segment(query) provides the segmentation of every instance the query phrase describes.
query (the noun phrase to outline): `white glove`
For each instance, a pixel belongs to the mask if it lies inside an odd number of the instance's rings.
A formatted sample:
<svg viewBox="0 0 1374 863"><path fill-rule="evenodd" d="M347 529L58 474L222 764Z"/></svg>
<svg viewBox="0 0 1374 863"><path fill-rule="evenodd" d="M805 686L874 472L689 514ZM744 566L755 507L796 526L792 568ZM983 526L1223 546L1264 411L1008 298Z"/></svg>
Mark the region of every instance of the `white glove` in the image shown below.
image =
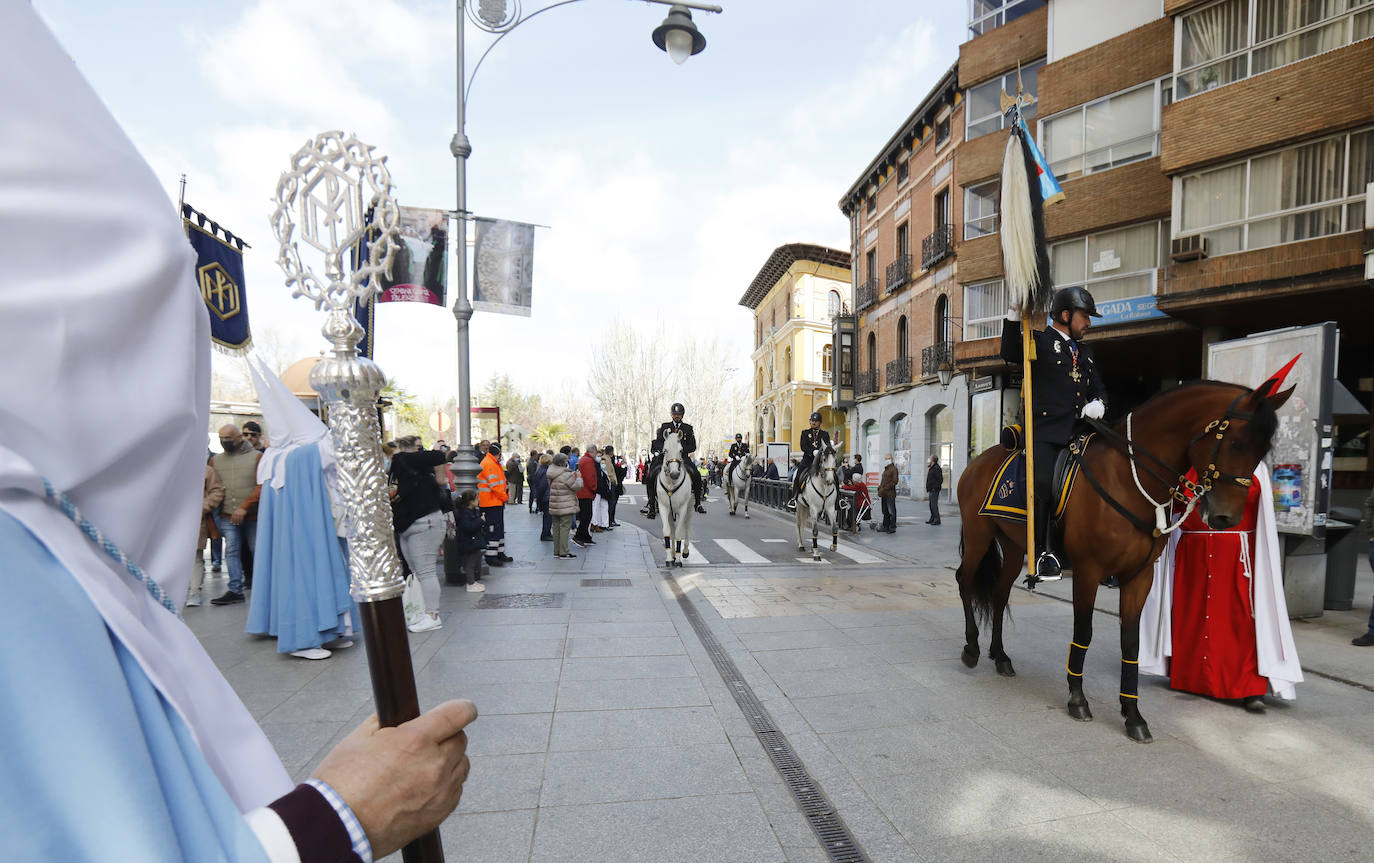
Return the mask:
<svg viewBox="0 0 1374 863"><path fill-rule="evenodd" d="M1022 318L1020 310L1015 307L1009 307L1008 311L1006 315L1006 320L1010 322L1020 322Z"/></svg>
<svg viewBox="0 0 1374 863"><path fill-rule="evenodd" d="M1082 418L1100 419L1104 416L1105 406L1101 399L1094 399L1086 404L1081 413Z"/></svg>

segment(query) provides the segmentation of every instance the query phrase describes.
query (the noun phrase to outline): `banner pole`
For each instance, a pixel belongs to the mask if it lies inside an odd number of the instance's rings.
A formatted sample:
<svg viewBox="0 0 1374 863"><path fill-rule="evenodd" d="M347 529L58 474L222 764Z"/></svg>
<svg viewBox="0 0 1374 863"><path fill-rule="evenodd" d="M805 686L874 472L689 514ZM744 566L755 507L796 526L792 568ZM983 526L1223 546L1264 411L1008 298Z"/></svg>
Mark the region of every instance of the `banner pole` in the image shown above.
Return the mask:
<svg viewBox="0 0 1374 863"><path fill-rule="evenodd" d="M1022 311L1022 355L1023 377L1022 382L1026 472L1027 558L1027 572L1032 577L1036 576L1035 512L1034 433L1033 393L1031 364L1035 357L1035 344L1033 340L1031 327L1032 319L1029 306Z"/></svg>

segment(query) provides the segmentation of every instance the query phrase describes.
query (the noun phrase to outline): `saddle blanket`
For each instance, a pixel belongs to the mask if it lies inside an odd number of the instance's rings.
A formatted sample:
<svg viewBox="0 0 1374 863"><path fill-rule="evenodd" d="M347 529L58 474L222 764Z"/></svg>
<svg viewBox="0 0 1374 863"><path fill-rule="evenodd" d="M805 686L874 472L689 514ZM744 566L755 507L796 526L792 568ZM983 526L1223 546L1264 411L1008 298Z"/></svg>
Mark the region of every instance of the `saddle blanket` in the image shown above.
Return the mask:
<svg viewBox="0 0 1374 863"><path fill-rule="evenodd" d="M1010 453L1003 461L996 471L985 499L977 514L1025 524L1026 520L1026 466L1023 448ZM1079 472L1080 460L1069 456L1066 476L1060 478L1057 471L1052 491L1055 504L1053 515L1056 520L1061 517ZM1087 443L1075 441L1075 446L1082 447Z"/></svg>

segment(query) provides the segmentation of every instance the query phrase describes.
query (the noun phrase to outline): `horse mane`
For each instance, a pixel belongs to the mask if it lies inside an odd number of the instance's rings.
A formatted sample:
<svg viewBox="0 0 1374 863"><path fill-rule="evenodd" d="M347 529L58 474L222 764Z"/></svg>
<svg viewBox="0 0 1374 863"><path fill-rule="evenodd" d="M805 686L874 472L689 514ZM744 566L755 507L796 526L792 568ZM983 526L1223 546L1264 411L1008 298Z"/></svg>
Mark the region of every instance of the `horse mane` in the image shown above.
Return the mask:
<svg viewBox="0 0 1374 863"><path fill-rule="evenodd" d="M1267 452L1278 425L1277 413L1267 400L1262 400L1254 413L1254 418L1246 425L1245 436L1252 444ZM1185 390L1190 390L1203 387L1220 388L1227 388L1246 393L1252 392L1253 389L1242 385L1207 379L1198 379L1183 383L1176 387L1156 394L1133 410L1138 413L1159 401L1166 400ZM1124 432L1124 418L1112 426L1119 432Z"/></svg>

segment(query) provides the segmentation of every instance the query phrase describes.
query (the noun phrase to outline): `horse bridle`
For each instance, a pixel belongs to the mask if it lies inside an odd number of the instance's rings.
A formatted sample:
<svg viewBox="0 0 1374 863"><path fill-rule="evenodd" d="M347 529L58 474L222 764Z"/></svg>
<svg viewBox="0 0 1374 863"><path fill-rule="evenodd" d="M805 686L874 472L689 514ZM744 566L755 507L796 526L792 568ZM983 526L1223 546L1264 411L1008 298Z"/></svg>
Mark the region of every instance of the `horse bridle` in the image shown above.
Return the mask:
<svg viewBox="0 0 1374 863"><path fill-rule="evenodd" d="M834 495L838 484L832 481L830 491L822 495L819 488L815 485L817 477L823 473L828 472L833 472L834 468L829 469L829 471L822 470L819 465L815 465L809 478L807 484L813 488L821 498L822 508L824 508L826 502L833 493ZM833 454L834 450L829 451Z"/></svg>
<svg viewBox="0 0 1374 863"><path fill-rule="evenodd" d="M1099 434L1120 448L1123 444L1137 489L1154 508L1156 517L1154 526L1128 510L1106 492L1089 468L1081 451L1075 451L1085 476L1100 496L1139 529L1157 538L1171 531L1186 519L1217 482L1230 483L1249 489L1254 479L1224 472L1215 466L1231 420L1254 421L1255 413L1236 410L1237 404L1250 392L1241 392L1231 403L1221 418L1209 422L1200 433L1189 440L1187 450L1211 433L1215 439L1207 468L1199 472L1199 482L1193 482L1183 473L1174 483L1138 459L1136 452L1163 469L1166 474L1173 475L1173 468L1133 440L1132 425L1133 412L1126 415L1127 433L1124 437L1099 420L1088 419L1087 423ZM1156 501L1144 488L1138 474L1138 467L1168 489L1165 501ZM1184 513L1172 524L1168 524L1168 514L1174 500L1185 505Z"/></svg>

